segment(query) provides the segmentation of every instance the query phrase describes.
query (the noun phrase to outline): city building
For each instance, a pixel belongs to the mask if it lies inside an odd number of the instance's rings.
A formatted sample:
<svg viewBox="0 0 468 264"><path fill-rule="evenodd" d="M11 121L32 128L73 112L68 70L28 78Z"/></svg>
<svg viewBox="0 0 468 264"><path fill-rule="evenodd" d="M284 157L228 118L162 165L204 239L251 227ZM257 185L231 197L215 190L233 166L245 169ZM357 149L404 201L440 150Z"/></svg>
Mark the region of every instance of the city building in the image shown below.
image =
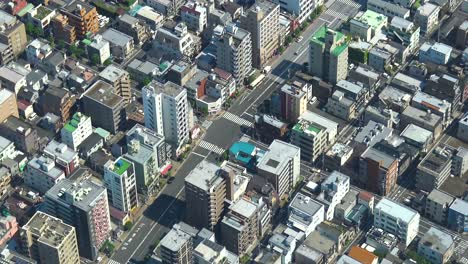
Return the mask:
<svg viewBox="0 0 468 264"><path fill-rule="evenodd" d="M450 147L445 145L446 146L437 146L432 152L428 153L424 159L419 163L417 167L416 178L416 188L426 191L430 191L441 186L450 175L451 174L452 160L453 151Z"/></svg>
<svg viewBox="0 0 468 264"><path fill-rule="evenodd" d="M433 189L428 195L426 199L425 208L425 216L429 219L439 224L444 225L447 223L447 217L449 208L452 203L455 199L452 195L437 189Z"/></svg>
<svg viewBox="0 0 468 264"><path fill-rule="evenodd" d="M170 21L165 23L163 27L161 27L157 30L155 38L153 42L153 49L154 49L161 53L161 54L174 59L187 58L191 58L198 54L200 50L200 43L199 38L191 34L188 30L187 26L183 23L175 23L174 21Z"/></svg>
<svg viewBox="0 0 468 264"><path fill-rule="evenodd" d="M222 214L224 211L224 201L226 197L227 188L225 179L220 171L220 167L214 164L204 160L193 170L189 174L185 179L185 195L187 203L186 208L186 217L189 223L190 224L198 228L202 228L204 227L210 230L214 230L215 227L221 219Z"/></svg>
<svg viewBox="0 0 468 264"><path fill-rule="evenodd" d="M150 33L149 26L146 25L143 20L140 20L139 18L132 16L128 14L124 14L117 19L116 29L132 37L133 37L134 43L141 46L150 38Z"/></svg>
<svg viewBox="0 0 468 264"><path fill-rule="evenodd" d="M51 159L55 161L55 165L59 168L64 171L65 175L68 176L79 166L79 162L78 153L73 150L63 143L60 143L54 140L52 140L43 150L44 156Z"/></svg>
<svg viewBox="0 0 468 264"><path fill-rule="evenodd" d="M56 15L56 11L55 9L51 9L41 4L39 4L28 11L27 16L27 21L34 25L35 27L40 28L43 32L48 26Z"/></svg>
<svg viewBox="0 0 468 264"><path fill-rule="evenodd" d="M220 233L221 231L221 240L224 246L230 251L238 255L241 255L249 251L247 250L252 247L257 239L258 231L257 206L252 202L244 199L240 199L231 205L228 212L223 218L221 222Z"/></svg>
<svg viewBox="0 0 468 264"><path fill-rule="evenodd" d="M28 186L36 190L42 194L46 193L46 192L60 181L65 179L65 173L60 169L56 166L54 160L41 155L40 157L34 157L27 165L24 172L24 183Z"/></svg>
<svg viewBox="0 0 468 264"><path fill-rule="evenodd" d="M452 158L452 163L451 174L458 177L463 177L468 169L468 149L465 148L461 146L455 150L453 155Z"/></svg>
<svg viewBox="0 0 468 264"><path fill-rule="evenodd" d="M420 217L419 213L411 209L393 201L386 198L384 198L377 203L374 209L374 226L392 234L395 235L402 240L407 247L413 240L417 236L419 228Z"/></svg>
<svg viewBox="0 0 468 264"><path fill-rule="evenodd" d="M10 215L5 216L1 215L3 216L0 216L0 246L4 247L12 238L14 238L18 231L19 227L15 217ZM0 170L4 169L7 170L4 168L0 168Z"/></svg>
<svg viewBox="0 0 468 264"><path fill-rule="evenodd" d="M164 18L164 16L153 8L149 6L142 6L142 7L135 11L135 17L136 17L142 20L153 30L155 30L162 25Z"/></svg>
<svg viewBox="0 0 468 264"><path fill-rule="evenodd" d="M447 74L434 74L429 77L424 87L424 92L437 98L441 100L445 100L451 102L452 106L452 112L459 110L464 102L464 98L462 98L462 92L463 88L460 85L458 78Z"/></svg>
<svg viewBox="0 0 468 264"><path fill-rule="evenodd" d="M288 214L287 225L304 233L305 237L309 236L325 218L325 206L309 197L299 192L293 199L288 206Z"/></svg>
<svg viewBox="0 0 468 264"><path fill-rule="evenodd" d="M174 225L170 231L164 236L160 243L161 253L161 259L163 264L184 264L193 263L194 237L196 233L196 229L182 222Z"/></svg>
<svg viewBox="0 0 468 264"><path fill-rule="evenodd" d="M20 72L16 71L11 67L6 66L2 66L0 69L0 83L1 87L15 93L17 96L20 91L21 88L26 86L27 84L26 79L26 75L30 72Z"/></svg>
<svg viewBox="0 0 468 264"><path fill-rule="evenodd" d="M449 124L451 120L452 104L447 101L441 100L435 97L424 92L415 92L411 102L411 106L412 106L425 111L430 111L439 116L442 117L443 126L444 128Z"/></svg>
<svg viewBox="0 0 468 264"><path fill-rule="evenodd" d="M93 116L92 120L92 125L102 128L114 134L123 128L126 119L125 104L124 98L114 93L114 88L113 86L103 81L99 80L90 87L87 90L81 97L81 109L83 114L87 116ZM96 113L101 113L98 115L94 114Z"/></svg>
<svg viewBox="0 0 468 264"><path fill-rule="evenodd" d="M70 121L65 124L61 130L61 141L74 150L77 150L78 146L87 138L93 133L91 118L88 116L84 115L80 112L76 112L72 117Z"/></svg>
<svg viewBox="0 0 468 264"><path fill-rule="evenodd" d="M442 43L437 42L432 44L428 42L425 42L421 47L419 53L419 61L424 63L425 62L429 62L442 65L446 65L450 59L450 58L452 51L452 47Z"/></svg>
<svg viewBox="0 0 468 264"><path fill-rule="evenodd" d="M398 159L373 147L369 147L360 157L359 162L359 180L368 190L381 195L388 195L392 191L395 186L398 175Z"/></svg>
<svg viewBox="0 0 468 264"><path fill-rule="evenodd" d="M13 116L19 119L19 115L17 102L16 97L14 93L6 89L2 89L1 91L0 89L0 123L4 122L8 117Z"/></svg>
<svg viewBox="0 0 468 264"><path fill-rule="evenodd" d="M142 92L145 117L145 126L153 130L160 135L164 136L166 141L173 146L173 150L178 155L181 149L189 140L189 111L187 99L187 90L176 84L169 81L164 84L154 81L144 87ZM173 118L177 116L177 120Z"/></svg>
<svg viewBox="0 0 468 264"><path fill-rule="evenodd" d="M126 58L135 50L134 41L132 37L124 33L112 28L108 28L105 32L102 33L102 38L107 41L110 45L110 51L114 59L122 61Z"/></svg>
<svg viewBox="0 0 468 264"><path fill-rule="evenodd" d="M421 33L425 35L430 36L439 24L439 17L440 7L437 5L427 2L429 3L425 3L418 8L417 9L414 19L415 24L416 24L420 27Z"/></svg>
<svg viewBox="0 0 468 264"><path fill-rule="evenodd" d="M332 95L328 100L325 108L327 112L339 118L344 120L349 121L355 118L356 114L356 103L352 100L346 97L344 92L337 90L335 90Z"/></svg>
<svg viewBox="0 0 468 264"><path fill-rule="evenodd" d="M205 5L201 2L194 1L190 1L183 5L180 10L181 14L181 18L183 22L187 25L188 29L195 32L199 34L203 32L207 25L207 9Z"/></svg>
<svg viewBox="0 0 468 264"><path fill-rule="evenodd" d="M148 0L147 5L148 5L153 8L158 12L167 17L172 17L178 14L179 11L185 2L182 0Z"/></svg>
<svg viewBox="0 0 468 264"><path fill-rule="evenodd" d="M345 98L347 98L351 100L355 103L355 107L356 111L361 112L367 103L370 98L370 92L362 83L358 82L352 82L345 80L341 80L336 83L335 89L337 89L334 91L339 91L343 93Z"/></svg>
<svg viewBox="0 0 468 264"><path fill-rule="evenodd" d="M367 10L370 10L375 12L380 13L388 17L388 18L399 17L405 19L409 18L410 14L410 10L405 7L395 3L389 1L379 0L369 0L367 3Z"/></svg>
<svg viewBox="0 0 468 264"><path fill-rule="evenodd" d="M348 44L344 35L340 32L334 31L322 25L315 33L312 37L309 44L309 72L313 75L330 82L334 84L341 80L346 79L348 72Z"/></svg>
<svg viewBox="0 0 468 264"><path fill-rule="evenodd" d="M391 19L391 20L387 30L387 35L391 37L393 41L405 46L413 53L418 46L420 36L420 27L417 26L412 22L400 17L396 16Z"/></svg>
<svg viewBox="0 0 468 264"><path fill-rule="evenodd" d="M387 17L379 13L375 12L371 10L367 10L359 16L357 16L350 20L350 34L355 37L359 37L363 41L369 42L377 35L379 35L384 27L387 27L388 19Z"/></svg>
<svg viewBox="0 0 468 264"><path fill-rule="evenodd" d="M413 124L410 124L406 126L406 127L400 134L401 138L403 138L405 142L416 147L424 152L426 152L430 147L434 139L433 133L430 131Z"/></svg>
<svg viewBox="0 0 468 264"><path fill-rule="evenodd" d="M87 49L88 55L91 61L95 60L94 57L98 58L97 63L102 64L107 60L109 59L111 55L110 50L110 45L109 41L105 40L102 35L98 34L96 34L87 47Z"/></svg>
<svg viewBox="0 0 468 264"><path fill-rule="evenodd" d="M50 86L45 91L39 98L37 105L39 112L44 115L47 113L52 113L60 117L63 123L70 119L71 112L73 107L75 103L75 97L71 93L64 89Z"/></svg>
<svg viewBox="0 0 468 264"><path fill-rule="evenodd" d="M264 115L259 116L254 125L256 132L259 137L261 141L267 144L271 144L272 141L276 139L283 140L283 142L286 138L286 134L288 130L286 123L281 121L277 118L271 115Z"/></svg>
<svg viewBox="0 0 468 264"><path fill-rule="evenodd" d="M258 174L263 177L274 186L275 189L280 196L288 193L296 184L299 179L300 169L301 148L279 140L274 140L271 144L261 160L257 165Z"/></svg>
<svg viewBox="0 0 468 264"><path fill-rule="evenodd" d="M99 73L99 77L110 84L114 87L114 93L120 96L125 99L128 104L131 99L132 92L131 91L130 76L128 72L111 64L111 65L107 66L104 70Z"/></svg>
<svg viewBox="0 0 468 264"><path fill-rule="evenodd" d="M39 146L39 137L35 128L30 124L12 115L10 116L1 123L0 124L0 135L9 140L13 142L18 150L29 154L33 154L38 150Z"/></svg>
<svg viewBox="0 0 468 264"><path fill-rule="evenodd" d="M0 162L7 158L12 159L15 157L16 153L16 151L15 146L13 142L1 136L0 137Z"/></svg>
<svg viewBox="0 0 468 264"><path fill-rule="evenodd" d="M77 31L75 27L69 24L69 17L65 15L61 14L57 14L53 19L51 23L52 32L54 36L57 40L62 41L69 44L73 43L77 40L76 31Z"/></svg>
<svg viewBox="0 0 468 264"><path fill-rule="evenodd" d="M234 24L229 24L224 27L218 26L215 31L213 39L216 46L216 63L217 67L230 73L232 73L236 81L237 85L242 85L244 81L250 75L252 68L252 41L250 32L238 27Z"/></svg>
<svg viewBox="0 0 468 264"><path fill-rule="evenodd" d="M136 188L135 171L134 166L132 162L121 157L114 161L110 159L104 166L104 181L107 191L108 199L113 207L123 212L130 212L138 206L137 187Z"/></svg>
<svg viewBox="0 0 468 264"><path fill-rule="evenodd" d="M164 137L159 135L154 131L137 124L127 132L126 137L127 153L123 156L134 164L136 183L138 191L145 194L152 193L157 184L160 173L167 171L170 167L170 158L172 155L171 147L165 142Z"/></svg>
<svg viewBox="0 0 468 264"><path fill-rule="evenodd" d="M11 47L11 52L14 57L18 56L25 50L27 43L27 38L25 25L16 18L16 17L9 14L4 11L0 10L0 18L1 16L0 25L0 43Z"/></svg>
<svg viewBox="0 0 468 264"><path fill-rule="evenodd" d="M324 163L325 161L325 167L331 170L341 170L341 169L351 157L354 151L355 150L351 147L345 144L338 142L336 142L327 152L326 151Z"/></svg>
<svg viewBox="0 0 468 264"><path fill-rule="evenodd" d="M455 247L455 243L453 237L445 232L434 227L430 227L430 228L423 236L419 242L418 245L417 251L419 255L427 259L431 263L435 264L439 264L448 263L453 253Z"/></svg>
<svg viewBox="0 0 468 264"><path fill-rule="evenodd" d="M449 228L456 231L456 232L463 233L467 233L468 231L468 202L464 200L457 198L450 206L449 208L447 221Z"/></svg>
<svg viewBox="0 0 468 264"><path fill-rule="evenodd" d="M429 111L424 111L414 107L408 105L400 116L400 128L404 128L411 124L413 124L432 132L434 135L434 139L437 139L441 134L443 130L442 125L442 118L439 116Z"/></svg>
<svg viewBox="0 0 468 264"><path fill-rule="evenodd" d="M315 9L323 4L323 1L319 0L318 1L302 0L295 0L285 1L275 0L274 3L279 4L281 9L286 11L296 17L297 17L298 22L301 24L308 19L309 19Z"/></svg>
<svg viewBox="0 0 468 264"><path fill-rule="evenodd" d="M468 112L461 117L458 123L457 134L457 138L458 138L465 142L468 142Z"/></svg>
<svg viewBox="0 0 468 264"><path fill-rule="evenodd" d="M75 229L74 227L65 223L60 219L39 211L21 228L21 250L23 254L41 263L73 264L80 262L80 258L77 243Z"/></svg>
<svg viewBox="0 0 468 264"><path fill-rule="evenodd" d="M41 63L44 59L52 53L52 48L50 44L40 39L34 39L33 41L26 46L26 58L28 62L36 66L37 65Z"/></svg>
<svg viewBox="0 0 468 264"><path fill-rule="evenodd" d="M226 249L226 247L208 239L205 239L196 246L193 251L193 257L194 263L223 263L223 261L230 263L238 263L239 259L239 256L233 253ZM206 232L206 229L202 229L199 234L204 231Z"/></svg>
<svg viewBox="0 0 468 264"><path fill-rule="evenodd" d="M350 177L337 171L333 171L321 184L321 192L315 199L325 205L325 220L329 221L333 220L335 213L335 207L340 204L342 200L348 192L350 187Z"/></svg>
<svg viewBox="0 0 468 264"><path fill-rule="evenodd" d="M149 61L143 61L136 59L135 59L129 63L127 67L127 70L132 77L133 78L137 81L140 82L144 82L144 81L153 79L154 77L158 77L158 76L160 72L159 65L156 64Z"/></svg>
<svg viewBox="0 0 468 264"><path fill-rule="evenodd" d="M49 214L60 219L65 223L75 228L80 256L95 261L99 255L99 250L107 239L110 237L111 227L109 208L106 189L104 187L86 179L75 182L65 178L48 191L45 196L44 211Z"/></svg>
<svg viewBox="0 0 468 264"><path fill-rule="evenodd" d="M67 18L69 26L73 27L77 38L80 39L85 39L89 33L94 34L98 33L99 29L98 14L95 6L83 1L79 1L75 0L64 6L59 11Z"/></svg>
<svg viewBox="0 0 468 264"><path fill-rule="evenodd" d="M255 68L262 69L266 66L267 61L274 56L275 53L280 46L280 23L279 19L280 15L280 5L265 1L257 1L247 10L243 12L242 16L240 18L240 26L250 33L252 44L252 63Z"/></svg>
<svg viewBox="0 0 468 264"><path fill-rule="evenodd" d="M298 118L307 110L307 105L308 101L307 94L298 87L289 84L285 84L280 88L281 112L281 118L288 122L297 122Z"/></svg>
<svg viewBox="0 0 468 264"><path fill-rule="evenodd" d="M360 263L371 264L376 264L379 262L379 258L377 256L370 252L365 249L358 246L353 246L348 253L348 256L357 261Z"/></svg>

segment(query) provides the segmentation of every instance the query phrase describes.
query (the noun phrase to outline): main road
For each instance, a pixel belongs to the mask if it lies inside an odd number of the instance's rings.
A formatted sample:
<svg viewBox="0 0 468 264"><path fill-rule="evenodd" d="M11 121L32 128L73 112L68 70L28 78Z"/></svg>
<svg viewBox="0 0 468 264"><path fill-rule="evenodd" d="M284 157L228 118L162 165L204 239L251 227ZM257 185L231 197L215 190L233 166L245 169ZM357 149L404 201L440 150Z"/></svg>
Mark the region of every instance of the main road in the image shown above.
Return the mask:
<svg viewBox="0 0 468 264"><path fill-rule="evenodd" d="M331 0L325 5L329 8L311 24L302 35L304 39L300 42L295 42L290 45L281 56L275 59L271 64L272 70L260 85L256 89L247 92L236 101L228 112L219 119L206 123L206 132L200 142L188 156L175 175L174 181L166 186L160 195L144 212L141 218L137 221L127 237L115 251L109 262L110 264L143 263L145 257L150 251L151 246L162 238L170 229L174 223L184 219L185 204L184 199L184 179L202 160L209 159L214 155L220 154L242 136L241 125L252 126L252 116L255 112L255 107L270 95L287 78L291 68L294 71L299 70L307 59L308 41L318 28L325 24L335 29L347 18L356 14L360 6L351 0Z"/></svg>

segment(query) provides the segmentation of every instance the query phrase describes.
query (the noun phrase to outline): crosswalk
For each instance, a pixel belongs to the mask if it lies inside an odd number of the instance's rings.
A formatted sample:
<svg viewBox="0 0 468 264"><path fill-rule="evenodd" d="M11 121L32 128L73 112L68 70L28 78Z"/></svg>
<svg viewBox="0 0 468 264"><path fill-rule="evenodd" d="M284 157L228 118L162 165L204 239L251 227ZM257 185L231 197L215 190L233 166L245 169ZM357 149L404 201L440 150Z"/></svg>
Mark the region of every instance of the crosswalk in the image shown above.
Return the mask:
<svg viewBox="0 0 468 264"><path fill-rule="evenodd" d="M112 259L109 259L108 264L123 264L119 262Z"/></svg>
<svg viewBox="0 0 468 264"><path fill-rule="evenodd" d="M204 140L202 140L201 142L200 140L199 146L205 149L213 152L219 155L220 155L225 152L225 149L219 147L211 143Z"/></svg>
<svg viewBox="0 0 468 264"><path fill-rule="evenodd" d="M325 13L326 14L334 17L341 18L344 20L346 20L349 18L349 14L343 12L344 10L340 7L338 3L344 4L353 8L359 9L361 6L359 3L355 2L352 0L336 0Z"/></svg>
<svg viewBox="0 0 468 264"><path fill-rule="evenodd" d="M209 120L205 120L202 124L202 127L206 129L208 129L211 125L213 122Z"/></svg>
<svg viewBox="0 0 468 264"><path fill-rule="evenodd" d="M229 112L225 112L223 116L223 118L224 118L237 124L240 125L251 127L253 126L253 123L238 116Z"/></svg>
<svg viewBox="0 0 468 264"><path fill-rule="evenodd" d="M455 251L454 253L459 256L464 256L466 251L467 254L468 252L467 253L468 247L468 241L462 238L461 238L458 237L456 238L460 240L454 251Z"/></svg>

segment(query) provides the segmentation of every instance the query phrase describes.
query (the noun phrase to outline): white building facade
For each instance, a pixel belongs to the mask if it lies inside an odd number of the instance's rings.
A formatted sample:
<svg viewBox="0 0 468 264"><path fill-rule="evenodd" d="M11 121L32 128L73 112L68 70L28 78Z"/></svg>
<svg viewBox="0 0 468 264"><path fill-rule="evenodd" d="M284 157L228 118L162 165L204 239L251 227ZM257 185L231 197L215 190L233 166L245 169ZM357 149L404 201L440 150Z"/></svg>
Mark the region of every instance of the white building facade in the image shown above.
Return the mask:
<svg viewBox="0 0 468 264"><path fill-rule="evenodd" d="M115 208L124 212L130 212L134 208L138 207L138 203L135 173L133 163L123 158L120 158L115 161L109 160L104 166L104 182L108 195L108 199Z"/></svg>
<svg viewBox="0 0 468 264"><path fill-rule="evenodd" d="M73 115L71 120L67 123L64 126L61 130L61 141L74 150L77 150L78 146L88 137L93 133L91 118L78 112Z"/></svg>

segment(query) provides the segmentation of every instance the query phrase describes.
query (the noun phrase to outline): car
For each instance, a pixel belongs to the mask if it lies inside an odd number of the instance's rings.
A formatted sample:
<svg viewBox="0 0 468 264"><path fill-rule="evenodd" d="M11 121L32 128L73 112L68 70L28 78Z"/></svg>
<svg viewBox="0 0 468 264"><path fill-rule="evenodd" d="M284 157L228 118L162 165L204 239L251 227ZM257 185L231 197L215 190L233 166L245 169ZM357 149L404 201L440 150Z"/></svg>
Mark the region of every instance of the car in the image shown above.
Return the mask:
<svg viewBox="0 0 468 264"><path fill-rule="evenodd" d="M310 102L310 104L314 104L317 100L317 97L314 96L314 98L313 96Z"/></svg>
<svg viewBox="0 0 468 264"><path fill-rule="evenodd" d="M169 177L167 181L168 184L171 184L174 180L175 177Z"/></svg>
<svg viewBox="0 0 468 264"><path fill-rule="evenodd" d="M411 205L411 197L408 197L404 199L403 203L406 205Z"/></svg>
<svg viewBox="0 0 468 264"><path fill-rule="evenodd" d="M300 35L297 39L297 42L301 42L303 39L302 35L301 37Z"/></svg>
<svg viewBox="0 0 468 264"><path fill-rule="evenodd" d="M294 55L298 55L298 51L296 51L295 50Z"/></svg>

